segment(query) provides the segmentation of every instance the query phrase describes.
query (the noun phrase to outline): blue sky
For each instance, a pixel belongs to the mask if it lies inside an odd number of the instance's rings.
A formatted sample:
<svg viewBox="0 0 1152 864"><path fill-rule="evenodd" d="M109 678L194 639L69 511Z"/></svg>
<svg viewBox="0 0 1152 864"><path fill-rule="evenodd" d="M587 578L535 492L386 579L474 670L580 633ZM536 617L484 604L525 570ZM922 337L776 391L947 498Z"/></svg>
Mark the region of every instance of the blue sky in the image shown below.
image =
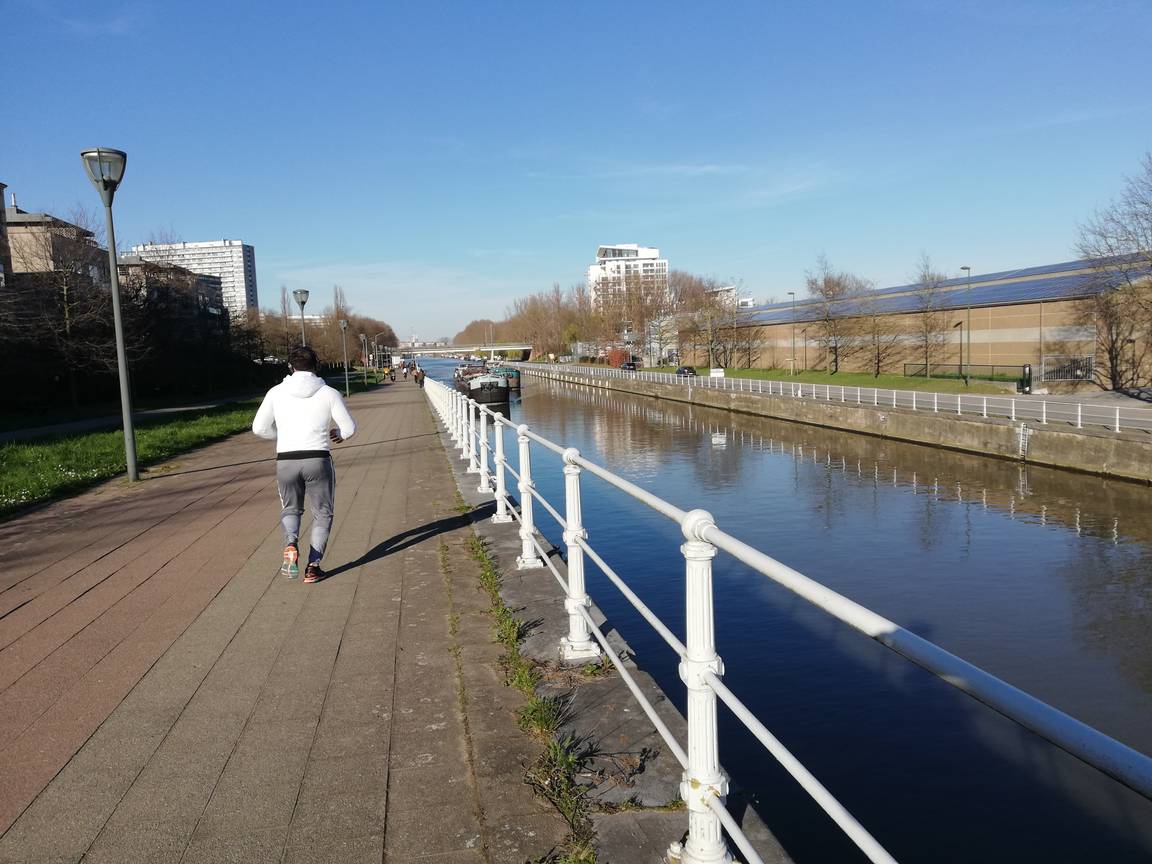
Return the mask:
<svg viewBox="0 0 1152 864"><path fill-rule="evenodd" d="M98 202L79 165L79 149L100 144L129 151L129 169L115 206L122 245L165 231L189 240L235 237L255 245L261 305L277 306L280 286L311 288L327 299L339 283L357 310L382 317L404 335L448 336L475 317L499 317L517 295L581 281L599 243L636 242L659 247L674 268L738 281L760 301L797 289L818 254L883 286L907 281L922 250L946 273L970 263L975 273L1068 260L1081 222L1118 194L1152 144L1152 100L1144 59L1152 32L1152 2L945 2L707 3L391 2L381 3L133 2L96 5L59 0L0 0L0 53L6 70L0 96L0 175L25 209L62 213Z"/></svg>

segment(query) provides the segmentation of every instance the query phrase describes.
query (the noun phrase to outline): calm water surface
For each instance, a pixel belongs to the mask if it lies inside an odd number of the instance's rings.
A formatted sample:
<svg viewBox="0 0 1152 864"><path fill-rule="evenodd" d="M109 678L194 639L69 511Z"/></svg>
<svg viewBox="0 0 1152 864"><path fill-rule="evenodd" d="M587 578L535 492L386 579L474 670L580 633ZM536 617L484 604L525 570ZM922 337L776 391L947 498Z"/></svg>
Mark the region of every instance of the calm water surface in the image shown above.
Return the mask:
<svg viewBox="0 0 1152 864"><path fill-rule="evenodd" d="M683 508L706 507L726 530L776 558L1145 753L1152 751L1152 491L1143 487L762 419L526 379L523 399L512 415ZM719 650L726 663L725 682L901 862L1040 861L1146 862L1152 859L1152 805L722 554L715 561L715 596ZM677 527L586 475L583 502L590 542L683 637L683 567ZM864 860L723 707L722 761L737 783L755 794L756 806L798 862ZM672 698L684 707L675 656L589 562L589 591ZM564 500L558 459L534 449L534 476L541 491L554 503ZM541 513L540 528L559 545L559 530ZM435 377L449 377L451 364L432 364Z"/></svg>

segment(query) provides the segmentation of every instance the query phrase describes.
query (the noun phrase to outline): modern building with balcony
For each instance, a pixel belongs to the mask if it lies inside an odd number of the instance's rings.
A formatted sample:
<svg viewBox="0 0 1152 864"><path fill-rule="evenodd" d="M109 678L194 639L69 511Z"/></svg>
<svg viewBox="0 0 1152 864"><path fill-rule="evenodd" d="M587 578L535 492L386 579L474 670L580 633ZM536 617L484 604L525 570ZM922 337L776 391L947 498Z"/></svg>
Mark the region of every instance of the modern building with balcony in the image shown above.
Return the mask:
<svg viewBox="0 0 1152 864"><path fill-rule="evenodd" d="M660 256L659 249L635 244L616 244L597 247L596 262L587 268L587 286L591 303L601 307L625 300L630 292L641 290L650 295L668 292L668 261Z"/></svg>

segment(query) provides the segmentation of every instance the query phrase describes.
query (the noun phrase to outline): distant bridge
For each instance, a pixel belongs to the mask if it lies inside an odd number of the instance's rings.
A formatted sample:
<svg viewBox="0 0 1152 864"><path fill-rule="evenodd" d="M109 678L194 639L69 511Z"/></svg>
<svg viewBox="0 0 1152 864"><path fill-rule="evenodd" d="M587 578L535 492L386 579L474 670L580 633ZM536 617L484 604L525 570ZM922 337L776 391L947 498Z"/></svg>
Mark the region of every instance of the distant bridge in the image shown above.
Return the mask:
<svg viewBox="0 0 1152 864"><path fill-rule="evenodd" d="M462 354L470 355L487 353L490 359L494 359L496 353L525 352L525 360L530 356L533 346L529 344L510 344L472 345L458 345L434 348L427 347L411 348L401 346L392 350L394 354L433 355Z"/></svg>

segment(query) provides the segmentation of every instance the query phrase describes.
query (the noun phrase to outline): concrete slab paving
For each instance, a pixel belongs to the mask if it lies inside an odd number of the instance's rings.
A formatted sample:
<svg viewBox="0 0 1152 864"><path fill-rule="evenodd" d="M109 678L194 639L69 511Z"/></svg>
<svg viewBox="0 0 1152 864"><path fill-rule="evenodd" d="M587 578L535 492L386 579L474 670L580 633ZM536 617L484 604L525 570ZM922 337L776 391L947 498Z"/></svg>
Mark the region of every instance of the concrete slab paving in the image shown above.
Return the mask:
<svg viewBox="0 0 1152 864"><path fill-rule="evenodd" d="M239 435L149 470L138 485L117 481L0 524L0 538L15 563L0 579L0 862L113 862L518 862L545 855L568 832L566 823L523 784L523 767L536 753L514 725L517 694L504 687L474 563L462 552L474 519L458 512L450 466L421 390L394 384L349 400L359 435L336 450L337 517L326 560L331 576L312 586L278 576L280 541L270 445L251 436Z"/></svg>

